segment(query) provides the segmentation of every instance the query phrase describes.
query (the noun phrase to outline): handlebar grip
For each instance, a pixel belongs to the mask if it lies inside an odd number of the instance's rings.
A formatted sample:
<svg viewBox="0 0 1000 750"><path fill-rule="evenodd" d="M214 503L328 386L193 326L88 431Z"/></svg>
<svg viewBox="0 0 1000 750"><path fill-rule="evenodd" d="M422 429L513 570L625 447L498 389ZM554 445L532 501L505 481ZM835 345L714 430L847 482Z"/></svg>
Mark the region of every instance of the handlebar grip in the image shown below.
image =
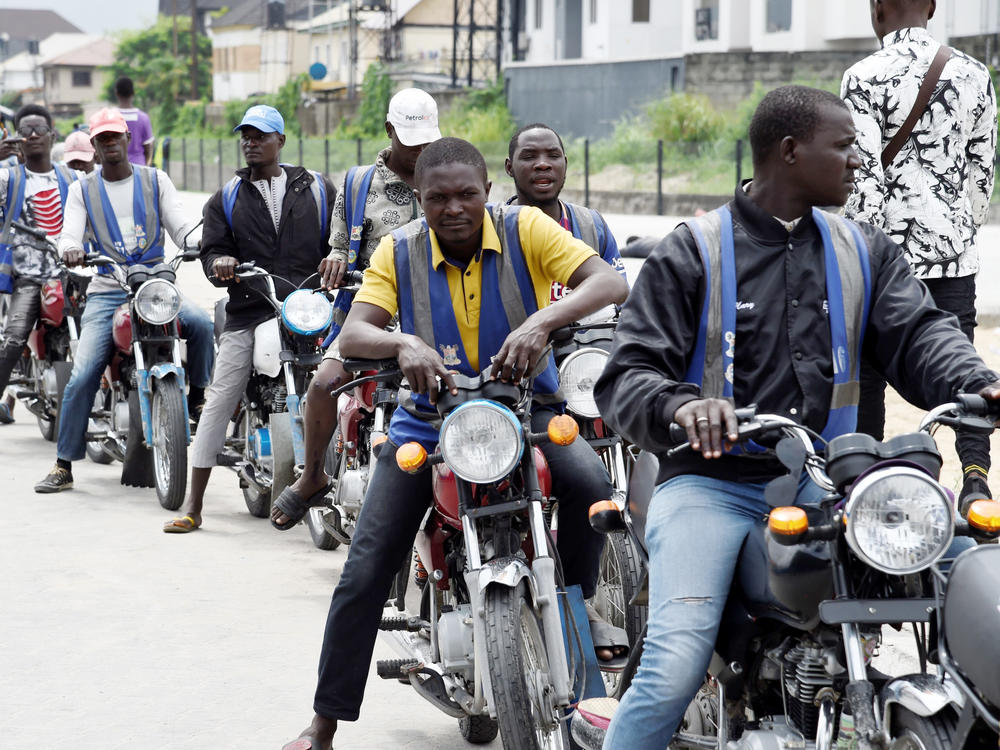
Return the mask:
<svg viewBox="0 0 1000 750"><path fill-rule="evenodd" d="M256 264L253 260L248 262L242 263L237 265L234 270L234 273L244 273L256 269Z"/></svg>
<svg viewBox="0 0 1000 750"><path fill-rule="evenodd" d="M99 253L90 253L85 255L84 260L84 265L89 266L109 265L113 265L114 261L110 258Z"/></svg>
<svg viewBox="0 0 1000 750"><path fill-rule="evenodd" d="M348 358L343 361L344 369L349 372L373 371L390 370L397 370L399 366L395 359L370 359Z"/></svg>
<svg viewBox="0 0 1000 750"><path fill-rule="evenodd" d="M356 284L360 285L363 281L365 272L356 270L345 272L341 282L341 286L352 285Z"/></svg>
<svg viewBox="0 0 1000 750"><path fill-rule="evenodd" d="M669 425L669 436L672 443L679 444L687 442L688 438L686 429L680 425L672 421Z"/></svg>
<svg viewBox="0 0 1000 750"><path fill-rule="evenodd" d="M979 416L984 416L988 415L992 412L1000 412L1000 404L992 404L978 394L961 393L956 395L956 401L963 407L966 412Z"/></svg>

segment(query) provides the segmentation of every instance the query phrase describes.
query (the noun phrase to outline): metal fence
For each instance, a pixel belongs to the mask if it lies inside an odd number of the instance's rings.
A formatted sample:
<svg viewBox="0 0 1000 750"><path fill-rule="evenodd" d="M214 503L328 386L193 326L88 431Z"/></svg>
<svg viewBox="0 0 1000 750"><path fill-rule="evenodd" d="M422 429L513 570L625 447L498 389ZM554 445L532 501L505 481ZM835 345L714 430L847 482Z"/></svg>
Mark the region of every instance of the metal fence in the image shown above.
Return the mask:
<svg viewBox="0 0 1000 750"><path fill-rule="evenodd" d="M650 139L624 143L582 140L565 144L568 161L565 190L576 200L604 211L631 207L637 212L667 214L668 197L680 195L728 195L744 175L744 141L705 144L673 143ZM218 190L244 163L238 139L177 137L164 139L161 165L179 189L211 193ZM326 174L337 185L351 166L372 163L380 150L388 146L387 140L340 140L321 138L296 138L289 135L281 155L282 162L297 164ZM504 170L508 144L504 142L476 143L486 159L489 177L493 184L490 199L501 200L514 195L513 183Z"/></svg>

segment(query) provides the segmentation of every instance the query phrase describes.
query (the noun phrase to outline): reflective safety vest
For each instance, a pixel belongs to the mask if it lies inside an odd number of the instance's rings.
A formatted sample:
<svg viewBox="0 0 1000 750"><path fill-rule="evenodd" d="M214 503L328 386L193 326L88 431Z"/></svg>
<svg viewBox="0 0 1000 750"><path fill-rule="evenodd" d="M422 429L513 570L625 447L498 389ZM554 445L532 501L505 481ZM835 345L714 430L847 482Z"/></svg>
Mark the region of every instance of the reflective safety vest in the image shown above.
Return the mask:
<svg viewBox="0 0 1000 750"><path fill-rule="evenodd" d="M321 237L328 228L327 201L325 182L320 174L312 170L308 170L313 177L313 181L310 185L310 190L316 205ZM224 185L222 192L222 202L225 217L231 232L233 228L232 216L240 186L243 181L239 176L235 176Z"/></svg>
<svg viewBox="0 0 1000 750"><path fill-rule="evenodd" d="M855 431L860 387L859 376L862 344L870 307L871 285L868 247L856 223L813 207L812 217L819 230L823 245L834 380L827 423L822 433L824 440ZM733 399L733 392L737 294L732 217L728 207L724 206L701 217L685 222L694 237L702 258L705 276L705 293L695 350L685 377L685 381L701 385L702 397Z"/></svg>
<svg viewBox="0 0 1000 750"><path fill-rule="evenodd" d="M447 367L468 376L479 375L469 363L456 319L445 268L435 269L428 225L424 220L413 222L392 232L400 328L402 332L418 336L440 353ZM518 226L519 206L500 206L487 204L488 220L493 220L503 252L483 251L482 266L481 306L478 336L479 367L485 369L502 346L507 336L538 309L533 282L522 251ZM401 407L393 413L389 438L395 442L417 439L431 449L437 441L438 431ZM558 403L562 401L554 359L550 354L547 368L534 381L535 400L541 403ZM435 414L426 396L416 394L413 399L419 410Z"/></svg>
<svg viewBox="0 0 1000 750"><path fill-rule="evenodd" d="M160 194L156 169L140 165L132 165L133 175L133 219L135 227L136 247L132 252L126 252L123 237L100 172L96 171L82 178L81 184L84 201L88 217L88 228L94 240L95 249L120 263L131 266L136 264L151 265L164 261L163 233L159 204ZM111 274L111 270L103 266L98 269L98 273Z"/></svg>
<svg viewBox="0 0 1000 750"><path fill-rule="evenodd" d="M13 274L12 223L20 218L23 208L26 184L26 171L24 165L18 165L8 170L9 174L4 214L0 232L0 293L11 293L13 289ZM65 208L66 198L70 184L78 179L77 174L63 164L53 164L60 194L61 206Z"/></svg>

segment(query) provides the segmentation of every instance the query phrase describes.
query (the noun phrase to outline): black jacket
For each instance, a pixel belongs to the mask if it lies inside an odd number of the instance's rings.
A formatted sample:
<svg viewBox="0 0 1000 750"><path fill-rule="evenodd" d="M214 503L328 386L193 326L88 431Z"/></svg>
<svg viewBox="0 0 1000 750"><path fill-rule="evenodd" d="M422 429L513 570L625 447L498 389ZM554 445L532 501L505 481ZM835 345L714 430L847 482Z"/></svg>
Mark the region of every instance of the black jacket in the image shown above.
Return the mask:
<svg viewBox="0 0 1000 750"><path fill-rule="evenodd" d="M826 424L833 383L832 350L827 312L822 239L810 215L803 218L791 234L738 188L729 206L733 216L738 302L734 372L734 401L738 407L756 403L760 412L788 416L820 433ZM672 444L666 429L679 405L700 397L698 385L682 382L694 350L705 290L702 260L688 227L681 225L659 243L646 261L623 308L608 364L596 385L596 400L607 423L641 447L662 455L659 481L680 474L691 473L738 481L764 481L786 472L774 459L743 455L707 460L689 451L666 460L661 453ZM869 247L872 287L871 308L863 343L863 355L909 402L926 409L951 400L956 391L976 391L999 377L984 364L952 316L937 309L924 286L912 274L901 249L881 231L868 224L859 225Z"/></svg>
<svg viewBox="0 0 1000 750"><path fill-rule="evenodd" d="M274 228L269 209L259 191L249 180L249 167L235 172L242 180L232 213L233 230L228 225L223 208L221 188L210 198L203 210L204 222L201 246L201 258L206 275L218 286L224 286L213 279L212 266L216 258L231 255L240 262L255 261L259 267L288 280L291 285L275 278L275 288L279 299L283 299L306 278L317 272L319 264L329 251L329 217L332 212L336 190L325 176L328 219L321 232L315 201L309 188L315 177L307 170L298 166L284 166L287 177L278 233ZM257 293L250 289L251 284L262 290L266 288L261 278L229 285L229 300L226 306L226 330L242 329L257 325L273 313L273 308ZM314 288L320 284L318 275L307 286Z"/></svg>

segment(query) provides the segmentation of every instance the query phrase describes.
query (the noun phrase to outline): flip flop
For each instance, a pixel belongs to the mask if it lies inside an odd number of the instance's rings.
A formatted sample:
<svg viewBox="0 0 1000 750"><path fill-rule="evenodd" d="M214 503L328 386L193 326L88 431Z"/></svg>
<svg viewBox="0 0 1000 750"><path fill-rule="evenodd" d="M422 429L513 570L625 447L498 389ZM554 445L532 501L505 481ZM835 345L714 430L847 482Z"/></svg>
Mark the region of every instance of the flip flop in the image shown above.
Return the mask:
<svg viewBox="0 0 1000 750"><path fill-rule="evenodd" d="M12 424L15 420L11 413L10 408L4 403L0 402L0 424Z"/></svg>
<svg viewBox="0 0 1000 750"><path fill-rule="evenodd" d="M307 735L303 735L288 743L283 746L281 750L319 750L319 745L315 743L314 738Z"/></svg>
<svg viewBox="0 0 1000 750"><path fill-rule="evenodd" d="M173 519L164 525L163 530L166 533L188 533L199 528L201 524L191 516L178 517Z"/></svg>
<svg viewBox="0 0 1000 750"><path fill-rule="evenodd" d="M274 502L273 506L278 508L289 520L281 524L276 523L272 516L271 523L274 528L283 531L291 528L301 521L310 508L322 504L322 500L335 484L331 482L308 498L304 498L290 486L285 487Z"/></svg>

